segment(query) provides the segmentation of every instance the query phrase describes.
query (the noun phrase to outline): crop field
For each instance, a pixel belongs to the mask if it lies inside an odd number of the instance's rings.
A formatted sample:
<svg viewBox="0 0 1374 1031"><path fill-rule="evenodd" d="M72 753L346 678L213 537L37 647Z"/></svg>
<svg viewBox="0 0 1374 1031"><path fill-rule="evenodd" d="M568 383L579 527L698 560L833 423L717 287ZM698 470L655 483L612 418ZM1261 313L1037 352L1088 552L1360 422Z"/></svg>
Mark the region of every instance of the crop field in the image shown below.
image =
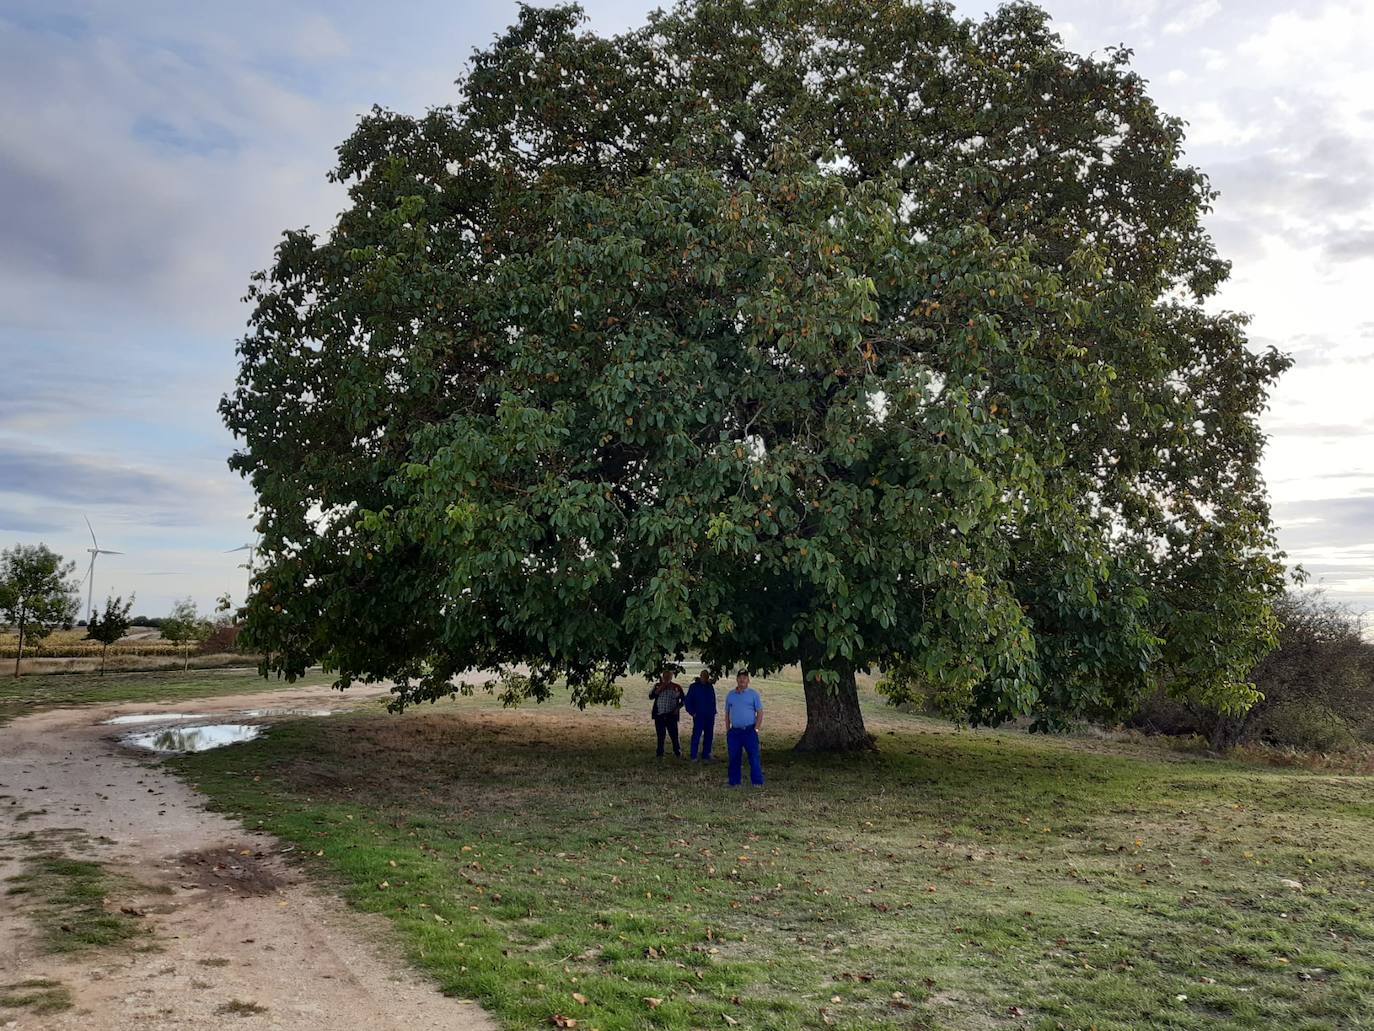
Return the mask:
<svg viewBox="0 0 1374 1031"><path fill-rule="evenodd" d="M25 658L67 658L100 657L103 645L88 639L83 628L68 630L57 630L36 642L25 641L23 654ZM179 645L163 640L156 632L135 628L142 631L109 646L108 656L135 656L144 657L181 655L184 649ZM0 659L15 659L18 653L18 641L16 632L0 632Z"/></svg>

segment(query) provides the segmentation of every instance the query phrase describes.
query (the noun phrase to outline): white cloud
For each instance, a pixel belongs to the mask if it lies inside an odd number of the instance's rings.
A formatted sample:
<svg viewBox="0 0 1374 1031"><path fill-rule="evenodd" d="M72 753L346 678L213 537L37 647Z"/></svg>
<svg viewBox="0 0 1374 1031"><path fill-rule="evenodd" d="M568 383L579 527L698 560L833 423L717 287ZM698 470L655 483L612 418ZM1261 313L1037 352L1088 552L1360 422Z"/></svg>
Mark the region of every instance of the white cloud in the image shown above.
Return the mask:
<svg viewBox="0 0 1374 1031"><path fill-rule="evenodd" d="M307 60L324 60L348 57L352 52L351 45L331 20L322 14L314 14L305 17L297 35L295 50L300 57Z"/></svg>
<svg viewBox="0 0 1374 1031"><path fill-rule="evenodd" d="M1217 0L1201 0L1191 4L1182 12L1166 23L1162 31L1168 35L1177 35L1191 32L1199 28L1221 11L1221 3Z"/></svg>

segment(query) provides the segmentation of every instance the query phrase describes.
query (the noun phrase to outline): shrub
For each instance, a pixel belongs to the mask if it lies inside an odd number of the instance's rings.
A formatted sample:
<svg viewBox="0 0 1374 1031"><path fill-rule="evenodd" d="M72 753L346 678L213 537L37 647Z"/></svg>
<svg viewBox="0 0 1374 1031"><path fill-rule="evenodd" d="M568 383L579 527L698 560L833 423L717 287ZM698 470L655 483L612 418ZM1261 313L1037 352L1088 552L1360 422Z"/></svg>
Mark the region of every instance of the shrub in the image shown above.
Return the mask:
<svg viewBox="0 0 1374 1031"><path fill-rule="evenodd" d="M1275 606L1280 625L1278 646L1256 666L1252 676L1263 698L1244 715L1229 715L1158 694L1147 700L1130 724L1155 733L1205 735L1214 749L1226 751L1238 745L1256 743L1321 752L1341 751L1374 740L1374 645L1362 637L1362 617L1318 592L1304 593L1290 592Z"/></svg>

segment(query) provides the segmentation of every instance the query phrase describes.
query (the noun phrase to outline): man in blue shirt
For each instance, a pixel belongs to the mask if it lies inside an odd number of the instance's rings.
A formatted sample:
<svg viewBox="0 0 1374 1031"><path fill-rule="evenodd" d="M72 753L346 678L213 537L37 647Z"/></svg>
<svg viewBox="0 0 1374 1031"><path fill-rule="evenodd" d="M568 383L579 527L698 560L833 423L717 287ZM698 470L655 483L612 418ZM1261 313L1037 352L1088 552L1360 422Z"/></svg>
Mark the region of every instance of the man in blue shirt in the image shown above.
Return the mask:
<svg viewBox="0 0 1374 1031"><path fill-rule="evenodd" d="M747 751L750 761L751 783L760 788L764 782L761 763L759 735L763 720L763 707L759 693L749 686L750 673L742 668L737 674L735 689L725 695L729 786L740 786L742 781L741 754Z"/></svg>
<svg viewBox="0 0 1374 1031"><path fill-rule="evenodd" d="M711 752L717 707L717 700L714 684L714 675L711 670L702 669L687 690L684 708L694 718L690 746L690 760L698 760L698 745L701 744L700 762L711 762Z"/></svg>

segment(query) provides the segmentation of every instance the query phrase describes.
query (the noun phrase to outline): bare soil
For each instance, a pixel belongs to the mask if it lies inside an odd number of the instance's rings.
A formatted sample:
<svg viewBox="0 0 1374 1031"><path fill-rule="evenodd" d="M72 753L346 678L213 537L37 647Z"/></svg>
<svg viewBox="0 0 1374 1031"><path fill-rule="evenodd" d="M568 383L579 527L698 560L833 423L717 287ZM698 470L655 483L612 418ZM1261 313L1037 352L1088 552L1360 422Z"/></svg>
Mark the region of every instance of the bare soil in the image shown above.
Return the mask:
<svg viewBox="0 0 1374 1031"><path fill-rule="evenodd" d="M69 988L74 1005L62 1013L40 1015L24 1009L0 1010L0 1028L176 1031L234 1028L490 1030L496 1026L473 1002L447 998L401 964L385 923L348 910L339 899L304 884L293 871L279 842L207 810L194 790L166 772L156 759L122 746L118 738L132 728L103 726L102 721L121 714L187 710L185 701L178 706L127 703L43 712L0 727L0 878L19 872L28 856L48 850L102 862L131 889L105 902L106 908L138 916L150 932L135 945L70 956L47 953L27 909L33 901L0 892L0 985L48 978ZM353 688L343 697L323 686L197 701L194 712L227 715L251 708L336 707L385 693L382 688Z"/></svg>

